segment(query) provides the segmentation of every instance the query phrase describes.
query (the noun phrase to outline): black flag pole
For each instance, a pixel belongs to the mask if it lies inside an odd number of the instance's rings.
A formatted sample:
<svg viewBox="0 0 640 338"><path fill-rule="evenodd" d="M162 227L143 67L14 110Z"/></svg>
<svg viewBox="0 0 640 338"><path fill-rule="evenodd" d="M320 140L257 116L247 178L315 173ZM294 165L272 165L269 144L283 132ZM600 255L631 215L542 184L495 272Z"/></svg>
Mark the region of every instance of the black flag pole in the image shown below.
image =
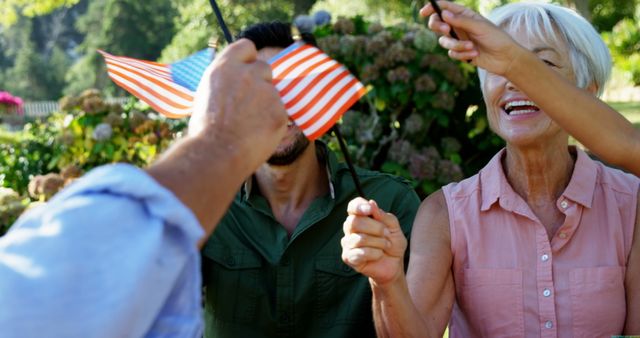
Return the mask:
<svg viewBox="0 0 640 338"><path fill-rule="evenodd" d="M228 28L223 19L222 15L218 6L215 0L210 0L210 3L220 25L225 37L225 39L228 43L232 43L233 42L233 38Z"/></svg>
<svg viewBox="0 0 640 338"><path fill-rule="evenodd" d="M339 144L341 150L343 154L357 191L360 197L367 199L362 188L361 184L356 172L344 139L340 131L338 124L335 124L332 128L335 134Z"/></svg>
<svg viewBox="0 0 640 338"><path fill-rule="evenodd" d="M360 181L357 175L346 145L346 144L337 124L335 124L332 128L338 140L339 145L349 169L351 175L355 185L358 193L360 197L366 198L362 189ZM233 42L233 39L226 24L225 23L219 8L215 0L209 0L212 7L225 36L226 41L229 43Z"/></svg>
<svg viewBox="0 0 640 338"><path fill-rule="evenodd" d="M429 1L440 19L440 20L444 22L442 15L442 11L436 0L429 0ZM453 27L451 27L450 32L450 36L455 39L458 40L460 40L458 36L454 30Z"/></svg>

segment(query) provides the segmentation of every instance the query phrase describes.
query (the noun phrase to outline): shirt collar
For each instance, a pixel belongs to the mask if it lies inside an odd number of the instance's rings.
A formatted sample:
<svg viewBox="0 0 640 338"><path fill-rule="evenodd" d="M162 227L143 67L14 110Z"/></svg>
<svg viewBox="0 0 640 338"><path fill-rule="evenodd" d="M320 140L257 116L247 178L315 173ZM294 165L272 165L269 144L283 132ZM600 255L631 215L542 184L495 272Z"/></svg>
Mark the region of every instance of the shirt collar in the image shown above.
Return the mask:
<svg viewBox="0 0 640 338"><path fill-rule="evenodd" d="M502 166L501 160L506 150L507 149L502 148L479 173L482 198L481 211L486 211L501 197L503 189L502 185L507 183Z"/></svg>
<svg viewBox="0 0 640 338"><path fill-rule="evenodd" d="M328 148L324 142L317 140L315 141L316 149L316 154L318 161L325 163L326 172L328 177L329 187L331 198L335 200L334 178L336 177L335 173L337 172L338 168L338 162L336 156ZM243 187L241 192L242 200L246 201L251 195L255 179L255 175L253 175L243 183Z"/></svg>
<svg viewBox="0 0 640 338"><path fill-rule="evenodd" d="M574 146L570 146L570 151L578 153L571 178L562 196L591 209L595 188L598 170L594 161L583 151ZM502 165L502 158L506 151L503 147L480 172L480 183L482 196L481 211L487 211L498 199L508 201L508 195L515 194L506 179Z"/></svg>
<svg viewBox="0 0 640 338"><path fill-rule="evenodd" d="M572 146L570 148L572 152L576 152L577 156L572 176L568 185L563 194L564 197L588 208L591 208L595 190L598 171L597 165L584 151Z"/></svg>

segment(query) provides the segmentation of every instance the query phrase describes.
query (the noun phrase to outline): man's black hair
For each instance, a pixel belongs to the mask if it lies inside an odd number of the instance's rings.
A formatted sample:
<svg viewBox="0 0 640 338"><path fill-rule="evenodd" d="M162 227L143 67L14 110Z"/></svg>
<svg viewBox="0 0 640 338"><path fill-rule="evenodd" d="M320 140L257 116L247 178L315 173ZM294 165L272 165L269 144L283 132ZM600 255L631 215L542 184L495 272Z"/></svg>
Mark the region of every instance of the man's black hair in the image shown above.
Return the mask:
<svg viewBox="0 0 640 338"><path fill-rule="evenodd" d="M238 35L238 38L246 38L252 41L256 45L256 49L259 50L266 47L286 48L295 42L294 41L291 29L291 25L278 21L271 22L260 23L249 26ZM312 34L304 33L300 35L302 40L307 43L316 46L316 41Z"/></svg>

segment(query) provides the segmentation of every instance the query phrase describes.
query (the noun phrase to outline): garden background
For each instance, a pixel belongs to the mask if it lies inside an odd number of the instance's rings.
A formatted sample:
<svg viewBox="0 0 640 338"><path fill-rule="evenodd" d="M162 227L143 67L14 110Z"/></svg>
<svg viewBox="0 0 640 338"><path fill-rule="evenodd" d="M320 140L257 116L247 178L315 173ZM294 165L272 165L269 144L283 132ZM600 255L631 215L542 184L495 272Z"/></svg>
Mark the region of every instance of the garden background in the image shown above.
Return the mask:
<svg viewBox="0 0 640 338"><path fill-rule="evenodd" d="M178 60L215 42L220 48L224 45L221 32L207 0L163 0L149 1L127 0L5 0L0 10L0 93L0 117L4 123L0 130L0 197L0 236L25 208L45 202L62 187L97 165L114 162L125 162L146 166L185 130L186 120L166 120L116 87L107 76L103 61L96 50L102 49L114 54L168 63ZM346 65L372 90L347 113L341 122L352 155L360 166L407 177L423 198L445 184L475 174L503 144L488 128L475 70L471 65L450 60L416 13L422 2L403 0L260 0L220 0L219 4L232 32L237 33L248 24L271 20L294 21L301 27L314 30L321 48ZM640 18L640 0L557 0L562 4L575 8L592 22L610 47L615 63L614 76L604 98L633 122L640 125L640 34L636 23ZM42 117L25 116L24 106L31 101L58 101L57 111ZM512 1L490 0L457 0L484 13L497 6ZM334 150L338 147L330 134L324 138Z"/></svg>

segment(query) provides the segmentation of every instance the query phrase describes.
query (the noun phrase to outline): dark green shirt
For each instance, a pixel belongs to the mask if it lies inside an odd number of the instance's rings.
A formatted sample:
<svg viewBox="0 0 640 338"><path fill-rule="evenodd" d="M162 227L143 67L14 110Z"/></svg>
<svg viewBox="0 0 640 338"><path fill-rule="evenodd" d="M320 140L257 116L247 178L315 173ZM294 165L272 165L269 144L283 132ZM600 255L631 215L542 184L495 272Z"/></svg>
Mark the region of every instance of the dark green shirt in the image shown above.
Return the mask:
<svg viewBox="0 0 640 338"><path fill-rule="evenodd" d="M260 195L257 188L252 189L245 185L203 249L203 283L205 287L205 337L375 337L371 306L371 293L368 280L342 262L340 241L343 236L343 224L347 216L346 209L349 201L357 196L354 184L345 164L338 163L334 155L322 144L318 144L319 157L325 157L331 184L330 193L312 202L290 238L285 229L274 217L266 199ZM413 189L404 180L385 174L357 169L366 197L375 200L382 209L397 215L407 238L420 201Z"/></svg>

